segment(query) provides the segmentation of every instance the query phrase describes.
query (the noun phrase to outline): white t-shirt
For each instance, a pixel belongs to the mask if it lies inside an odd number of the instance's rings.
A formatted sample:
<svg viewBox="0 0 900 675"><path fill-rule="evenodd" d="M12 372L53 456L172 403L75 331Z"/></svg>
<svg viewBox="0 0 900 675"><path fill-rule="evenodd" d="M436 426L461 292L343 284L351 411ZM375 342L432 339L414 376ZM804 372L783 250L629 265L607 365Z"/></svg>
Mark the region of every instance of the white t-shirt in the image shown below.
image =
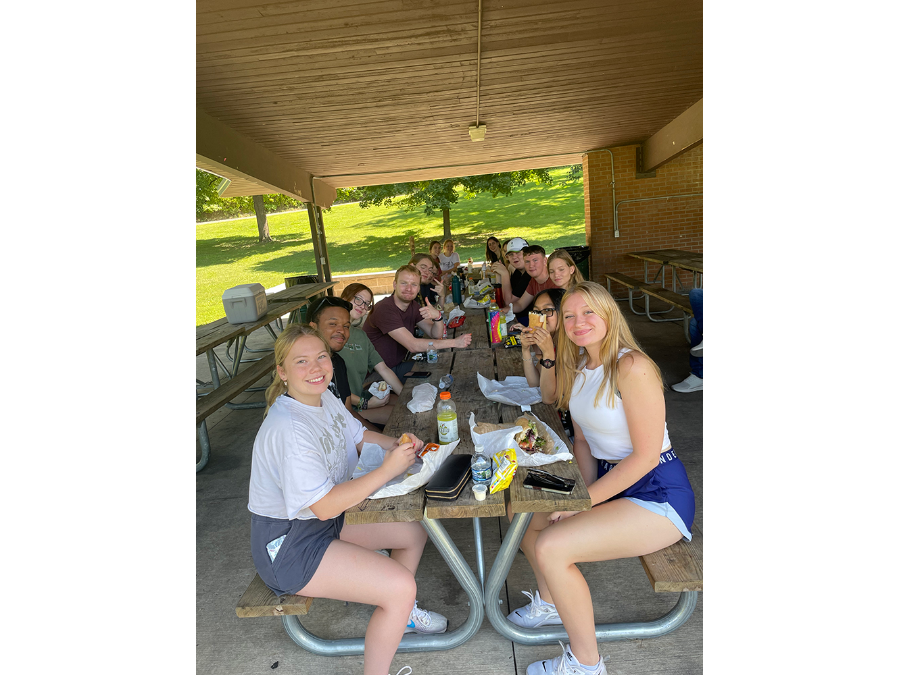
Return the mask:
<svg viewBox="0 0 900 675"><path fill-rule="evenodd" d="M575 376L569 408L572 419L579 425L594 457L610 461L619 461L633 452L633 447L623 406L620 398L616 395L614 408L607 407L607 386L601 394L598 406L594 408L594 400L603 378L603 365L593 370L585 368ZM660 453L671 445L666 427L664 422L664 435ZM622 357L630 349L621 349L617 358Z"/></svg>
<svg viewBox="0 0 900 675"><path fill-rule="evenodd" d="M460 263L460 258L457 252L453 251L449 257L445 256L443 252L440 253L438 257L439 258L440 266L442 271L447 271L451 269L455 263Z"/></svg>
<svg viewBox="0 0 900 675"><path fill-rule="evenodd" d="M308 406L286 395L279 396L270 409L257 434L253 448L248 507L252 513L278 519L312 519L317 518L308 507L321 499L336 485L350 479L358 461L356 446L362 439L364 428L330 391L322 393L321 407Z"/></svg>

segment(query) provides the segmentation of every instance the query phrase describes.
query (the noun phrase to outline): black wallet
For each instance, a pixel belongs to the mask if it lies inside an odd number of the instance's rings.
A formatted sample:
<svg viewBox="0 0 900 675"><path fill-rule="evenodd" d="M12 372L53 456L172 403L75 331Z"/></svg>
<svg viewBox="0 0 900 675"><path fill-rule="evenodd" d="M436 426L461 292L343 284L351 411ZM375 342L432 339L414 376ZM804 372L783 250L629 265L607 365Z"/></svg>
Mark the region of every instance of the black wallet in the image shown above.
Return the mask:
<svg viewBox="0 0 900 675"><path fill-rule="evenodd" d="M452 501L459 497L471 474L471 455L450 455L432 477L426 486L425 493L428 499L438 501Z"/></svg>

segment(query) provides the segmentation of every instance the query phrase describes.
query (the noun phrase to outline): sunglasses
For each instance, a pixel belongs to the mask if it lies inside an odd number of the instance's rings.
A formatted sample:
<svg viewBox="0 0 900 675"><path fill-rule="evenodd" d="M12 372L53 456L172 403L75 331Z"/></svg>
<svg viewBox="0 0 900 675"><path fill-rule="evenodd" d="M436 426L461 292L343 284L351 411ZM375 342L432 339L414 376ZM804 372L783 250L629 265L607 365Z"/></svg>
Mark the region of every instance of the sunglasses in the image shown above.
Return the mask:
<svg viewBox="0 0 900 675"><path fill-rule="evenodd" d="M337 296L325 296L314 301L309 307L307 315L309 316L318 314L319 310L324 306L335 307L339 307L350 311L351 307L350 303Z"/></svg>
<svg viewBox="0 0 900 675"><path fill-rule="evenodd" d="M358 296L354 296L353 301L354 304L362 309L367 310L371 308L373 303L365 301L361 297L357 295Z"/></svg>

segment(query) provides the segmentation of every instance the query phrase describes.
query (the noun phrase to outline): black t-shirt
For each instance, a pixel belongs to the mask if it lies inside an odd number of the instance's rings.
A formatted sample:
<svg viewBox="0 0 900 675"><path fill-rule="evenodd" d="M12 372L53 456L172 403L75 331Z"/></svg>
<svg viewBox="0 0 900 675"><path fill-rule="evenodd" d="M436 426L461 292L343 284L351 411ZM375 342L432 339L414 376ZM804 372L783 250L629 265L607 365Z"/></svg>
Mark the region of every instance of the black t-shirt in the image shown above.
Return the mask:
<svg viewBox="0 0 900 675"><path fill-rule="evenodd" d="M344 404L351 394L351 391L347 375L346 365L339 353L332 352L331 358L333 367L333 377L327 388Z"/></svg>
<svg viewBox="0 0 900 675"><path fill-rule="evenodd" d="M511 294L519 299L524 294L531 280L531 276L527 274L524 270L520 270L516 269L510 276ZM528 326L528 307L521 312L516 314L517 321L523 325Z"/></svg>
<svg viewBox="0 0 900 675"><path fill-rule="evenodd" d="M421 307L426 307L425 299L427 298L433 307L437 307L438 304L437 299L437 295L433 288L432 283L420 284L420 291L415 300L420 304Z"/></svg>

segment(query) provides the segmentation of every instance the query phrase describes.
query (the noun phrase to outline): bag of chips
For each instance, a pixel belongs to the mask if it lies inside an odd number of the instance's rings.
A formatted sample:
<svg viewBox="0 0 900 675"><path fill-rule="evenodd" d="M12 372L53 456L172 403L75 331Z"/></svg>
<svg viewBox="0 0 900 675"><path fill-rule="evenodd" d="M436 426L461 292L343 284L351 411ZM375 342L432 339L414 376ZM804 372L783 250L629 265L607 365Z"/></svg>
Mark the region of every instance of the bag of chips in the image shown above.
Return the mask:
<svg viewBox="0 0 900 675"><path fill-rule="evenodd" d="M495 453L492 458L497 468L494 471L490 484L490 494L493 494L509 487L517 469L518 463L515 449L511 448Z"/></svg>

